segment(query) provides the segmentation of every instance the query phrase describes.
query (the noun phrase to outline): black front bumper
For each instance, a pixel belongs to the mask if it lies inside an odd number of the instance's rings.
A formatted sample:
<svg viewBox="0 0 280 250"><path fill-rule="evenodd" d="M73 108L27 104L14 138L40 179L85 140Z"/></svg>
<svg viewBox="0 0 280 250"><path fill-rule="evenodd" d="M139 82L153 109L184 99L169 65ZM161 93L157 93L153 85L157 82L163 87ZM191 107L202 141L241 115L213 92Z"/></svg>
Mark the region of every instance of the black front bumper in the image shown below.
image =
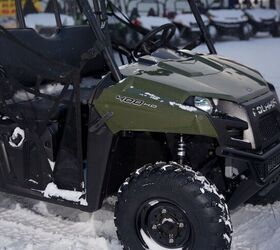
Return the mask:
<svg viewBox="0 0 280 250"><path fill-rule="evenodd" d="M250 122L250 128L252 131L254 139L254 143L244 140L235 138L232 133L232 130L243 131L249 128L249 124L246 122L237 118L212 118L213 123L220 135L218 139L220 147L218 148L217 153L219 155L226 158L230 158L245 162L249 167L256 180L260 183L264 183L268 182L270 178L280 167L280 104L277 96L274 91L269 91L268 93L242 104Z"/></svg>
<svg viewBox="0 0 280 250"><path fill-rule="evenodd" d="M230 209L234 209L245 202L258 193L262 196L264 196L280 183L280 144L277 144L269 150L262 154L250 153L243 151L231 148L225 147L221 147L217 148L216 153L219 156L236 160L240 163L244 164L245 163L250 171L250 175L244 178L239 184L236 189L228 199L227 203Z"/></svg>
<svg viewBox="0 0 280 250"><path fill-rule="evenodd" d="M267 193L276 185L280 183L280 104L277 96L274 91L269 91L268 93L242 104L243 108L247 113L254 139L253 145L248 141L234 138L235 134L231 134L234 130L239 131L246 130L250 125L246 122L237 118L233 119L217 117L212 119L213 124L220 133L218 138L219 146L216 150L216 155L229 160L232 167L237 168L240 175L244 174L244 179L241 178L238 186L228 201L229 206L233 209L250 198L257 193Z"/></svg>
<svg viewBox="0 0 280 250"><path fill-rule="evenodd" d="M280 24L276 22L276 21L272 19L273 20L263 20L262 22L258 22L251 20L248 22L253 26L254 32L259 32L257 31L264 32L270 32L274 30L277 24L278 25Z"/></svg>
<svg viewBox="0 0 280 250"><path fill-rule="evenodd" d="M242 32L243 27L246 23L245 22L231 23L213 22L212 25L213 25L217 28L218 32L222 35L235 35L233 36L240 34L241 30Z"/></svg>
<svg viewBox="0 0 280 250"><path fill-rule="evenodd" d="M234 159L245 162L249 168L254 178L260 185L264 185L270 182L274 177L279 175L280 169L280 144L276 144L276 145L264 153L260 154L254 153L227 147L220 147L216 149L216 154L223 157L228 158Z"/></svg>

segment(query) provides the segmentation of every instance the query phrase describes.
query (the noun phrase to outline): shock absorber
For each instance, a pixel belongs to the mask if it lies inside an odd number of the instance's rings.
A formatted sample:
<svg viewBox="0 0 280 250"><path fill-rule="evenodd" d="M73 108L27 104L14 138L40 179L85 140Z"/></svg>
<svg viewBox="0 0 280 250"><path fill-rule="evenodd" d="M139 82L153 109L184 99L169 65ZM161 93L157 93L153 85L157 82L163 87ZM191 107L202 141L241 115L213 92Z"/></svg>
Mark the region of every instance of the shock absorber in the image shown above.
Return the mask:
<svg viewBox="0 0 280 250"><path fill-rule="evenodd" d="M186 162L186 146L185 139L183 135L184 134L180 134L178 141L177 148L177 157L178 163L183 164L187 163Z"/></svg>

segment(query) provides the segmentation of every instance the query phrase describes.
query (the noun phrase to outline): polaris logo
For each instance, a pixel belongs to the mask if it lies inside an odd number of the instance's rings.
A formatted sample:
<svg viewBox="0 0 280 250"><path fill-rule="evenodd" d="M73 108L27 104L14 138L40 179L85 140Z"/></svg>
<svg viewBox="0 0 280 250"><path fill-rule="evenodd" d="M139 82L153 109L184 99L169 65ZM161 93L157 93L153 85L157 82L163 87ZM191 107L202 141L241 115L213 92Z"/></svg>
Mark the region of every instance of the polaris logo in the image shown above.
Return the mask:
<svg viewBox="0 0 280 250"><path fill-rule="evenodd" d="M267 103L263 105L259 105L256 107L252 108L252 112L255 117L259 115L261 115L267 112L276 107L277 103L278 105L276 98L274 98L268 102Z"/></svg>

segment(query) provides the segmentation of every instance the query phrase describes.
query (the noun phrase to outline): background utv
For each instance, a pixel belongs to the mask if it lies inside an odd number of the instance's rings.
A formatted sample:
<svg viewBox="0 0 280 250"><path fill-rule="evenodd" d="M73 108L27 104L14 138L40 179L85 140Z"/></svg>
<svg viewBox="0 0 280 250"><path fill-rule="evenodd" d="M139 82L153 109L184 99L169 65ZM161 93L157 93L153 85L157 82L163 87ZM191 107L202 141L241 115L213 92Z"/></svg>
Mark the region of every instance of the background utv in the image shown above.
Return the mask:
<svg viewBox="0 0 280 250"><path fill-rule="evenodd" d="M202 34L200 41L193 42L180 50L170 48L169 43L177 28L172 24L165 24L144 35L133 50L115 42L114 47L122 59L133 63L118 67L113 56L107 21L107 1L93 1L92 7L87 0L76 1L88 21L87 25L66 27L62 25L57 1L53 0L58 32L48 38L42 37L34 30L26 27L20 0L16 0L19 28L8 30L0 27L0 82L0 110L1 114L0 129L0 182L1 190L88 211L94 211L100 208L104 199L115 193L118 197L115 213L118 236L125 249L154 249L159 247L167 249L230 249L232 229L228 207L233 209L257 194L264 196L278 183L280 159L280 131L279 102L273 86L265 81L257 71L217 55L194 1L188 0ZM211 54L206 55L194 53L189 50L205 40ZM128 19L126 25L132 27Z"/></svg>

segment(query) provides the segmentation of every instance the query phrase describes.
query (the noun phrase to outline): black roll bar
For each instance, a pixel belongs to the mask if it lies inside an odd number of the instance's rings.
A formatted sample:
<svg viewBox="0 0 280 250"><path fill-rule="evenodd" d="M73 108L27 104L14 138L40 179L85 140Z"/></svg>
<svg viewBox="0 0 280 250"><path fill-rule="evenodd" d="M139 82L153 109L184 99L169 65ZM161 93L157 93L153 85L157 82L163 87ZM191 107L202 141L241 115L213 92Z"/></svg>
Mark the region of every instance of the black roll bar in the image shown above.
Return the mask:
<svg viewBox="0 0 280 250"><path fill-rule="evenodd" d="M62 23L60 14L59 5L57 1L58 0L52 0L53 2L54 11L56 22L58 28L61 29L62 27Z"/></svg>
<svg viewBox="0 0 280 250"><path fill-rule="evenodd" d="M208 31L205 26L203 21L199 10L195 2L195 0L188 0L190 7L198 25L203 37L206 44L210 53L213 54L217 54L217 52L212 40L208 32Z"/></svg>
<svg viewBox="0 0 280 250"><path fill-rule="evenodd" d="M88 1L89 0L78 0L83 11L88 21L88 22L96 37L100 47L108 66L109 66L111 72L116 81L120 81L122 80L122 76L120 71L113 57L113 56L112 52L104 34L102 31L98 21Z"/></svg>
<svg viewBox="0 0 280 250"><path fill-rule="evenodd" d="M26 25L23 12L22 4L21 0L17 0L15 1L16 7L16 15L18 24L20 28L26 28Z"/></svg>

